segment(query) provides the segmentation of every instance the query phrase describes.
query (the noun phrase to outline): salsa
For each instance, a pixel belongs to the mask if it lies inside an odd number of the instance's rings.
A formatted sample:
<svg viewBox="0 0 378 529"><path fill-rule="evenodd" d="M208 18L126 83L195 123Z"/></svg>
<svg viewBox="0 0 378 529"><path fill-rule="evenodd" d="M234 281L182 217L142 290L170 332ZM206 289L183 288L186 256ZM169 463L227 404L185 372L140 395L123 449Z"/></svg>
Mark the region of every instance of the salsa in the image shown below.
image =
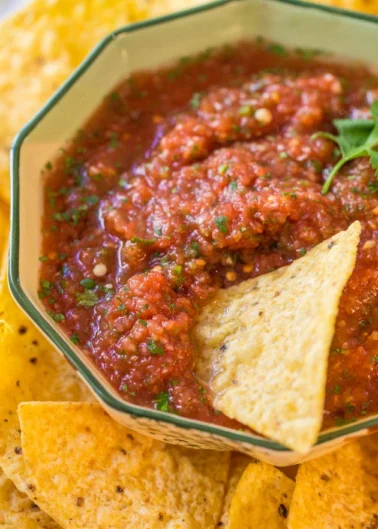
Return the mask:
<svg viewBox="0 0 378 529"><path fill-rule="evenodd" d="M48 162L43 170L45 198L39 295L53 321L59 322L74 344L82 348L125 400L175 414L243 430L243 426L213 409L207 388L201 386L193 371L196 352L190 336L198 313L216 291L291 263L317 244L359 220L363 228L356 266L343 295L330 354L323 427L341 425L378 411L378 180L368 158L360 158L343 165L327 194L321 194L322 185L341 154L333 141L312 135L319 131L334 132L332 121L336 118L367 119L372 102L378 98L378 80L366 67L333 63L316 52L298 49L290 52L278 45L260 39L183 58L172 67L133 75L108 94L100 108L53 163Z"/></svg>

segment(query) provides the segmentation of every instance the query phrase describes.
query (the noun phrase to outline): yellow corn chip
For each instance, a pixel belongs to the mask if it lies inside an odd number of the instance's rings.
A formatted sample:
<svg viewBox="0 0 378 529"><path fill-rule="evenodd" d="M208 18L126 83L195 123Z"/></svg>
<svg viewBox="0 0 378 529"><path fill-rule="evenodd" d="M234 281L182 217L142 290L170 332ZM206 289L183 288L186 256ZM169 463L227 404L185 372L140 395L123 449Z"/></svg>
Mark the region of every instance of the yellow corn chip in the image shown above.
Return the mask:
<svg viewBox="0 0 378 529"><path fill-rule="evenodd" d="M28 496L18 491L14 485L0 470L0 527L3 529L59 529L58 524L52 520L49 516L44 513L32 502Z"/></svg>
<svg viewBox="0 0 378 529"><path fill-rule="evenodd" d="M291 265L219 292L211 303L204 309L194 333L199 353L197 372L200 379L209 385L214 394L214 406L230 417L275 440L299 452L307 452L316 440L321 425L325 391L328 353L333 334L341 293L354 267L361 226L356 221L345 231L320 244L303 257L295 261Z"/></svg>
<svg viewBox="0 0 378 529"><path fill-rule="evenodd" d="M321 458L302 464L299 469L296 479L296 484L289 516L289 529L352 529L372 529L378 526L378 479L367 472L363 462L368 455L357 442L353 442L336 451ZM371 467L378 465L376 459L368 461Z"/></svg>
<svg viewBox="0 0 378 529"><path fill-rule="evenodd" d="M289 511L291 499L294 489L294 482L279 470L272 466L264 463L256 462L250 464L244 472L237 486L236 491L231 503L229 529L283 529L287 528L287 519Z"/></svg>
<svg viewBox="0 0 378 529"><path fill-rule="evenodd" d="M23 464L21 456L17 454L21 445L17 412L17 407L20 402L32 400L86 400L90 398L88 390L79 379L74 370L50 345L17 306L11 296L7 285L6 274L6 266L4 266L0 280L0 455L0 465L4 471L22 491L22 484L16 477L21 473L20 468Z"/></svg>
<svg viewBox="0 0 378 529"><path fill-rule="evenodd" d="M229 468L230 453L196 450L190 450L168 445L135 433L116 423L98 405L82 403L24 403L19 406L23 456L30 478L29 496L65 529L115 529L136 528L151 529L167 527L178 529L213 529L219 520Z"/></svg>
<svg viewBox="0 0 378 529"><path fill-rule="evenodd" d="M223 507L222 515L218 526L224 529L229 529L229 515L232 499L235 493L236 488L244 471L253 459L245 455L238 453L232 453L231 457L230 468L230 472Z"/></svg>

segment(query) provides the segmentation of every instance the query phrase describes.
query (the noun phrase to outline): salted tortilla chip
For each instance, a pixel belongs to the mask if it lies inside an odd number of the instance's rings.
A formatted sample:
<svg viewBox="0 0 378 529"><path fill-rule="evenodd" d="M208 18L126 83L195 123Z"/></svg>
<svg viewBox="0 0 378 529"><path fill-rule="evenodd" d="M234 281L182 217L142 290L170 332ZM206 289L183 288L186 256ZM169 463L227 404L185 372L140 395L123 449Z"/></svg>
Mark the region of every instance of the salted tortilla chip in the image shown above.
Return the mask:
<svg viewBox="0 0 378 529"><path fill-rule="evenodd" d="M378 526L378 481L376 477L368 473L364 465L365 458L369 457L358 442L353 442L332 453L301 465L296 478L296 485L292 501L289 518L289 529L326 529L333 528L342 529L361 528L372 529ZM375 458L369 461L369 467L376 467L377 463Z"/></svg>
<svg viewBox="0 0 378 529"><path fill-rule="evenodd" d="M86 529L94 527L98 529L124 529L128 527L190 529L213 529L220 517L229 467L230 453L187 449L163 443L130 431L110 418L99 405L84 403L24 403L19 406L23 456L31 481L30 497L65 529Z"/></svg>
<svg viewBox="0 0 378 529"><path fill-rule="evenodd" d="M302 258L269 274L245 281L239 285L220 291L202 313L194 332L199 357L196 368L200 380L211 387L213 394L213 403L215 408L257 431L299 452L307 452L315 442L321 425L325 390L328 354L333 335L340 297L343 289L354 267L361 226L355 221L348 230L340 233L318 245Z"/></svg>
<svg viewBox="0 0 378 529"><path fill-rule="evenodd" d="M218 524L222 529L229 529L229 523L230 521L229 516L231 504L233 498L236 490L236 488L244 471L251 462L255 460L243 454L237 453L232 453L231 457L230 466L230 471L227 486L224 502L223 504L222 515Z"/></svg>
<svg viewBox="0 0 378 529"><path fill-rule="evenodd" d="M244 472L238 484L231 504L230 515L229 529L286 529L291 500L294 489L294 482L290 479L278 469L270 465L256 461L248 466Z"/></svg>
<svg viewBox="0 0 378 529"><path fill-rule="evenodd" d="M22 483L18 478L23 468L22 458L17 452L21 445L17 409L19 402L34 400L92 400L88 390L79 379L74 370L52 347L16 305L11 296L7 285L6 272L4 265L0 279L0 456L0 465L4 471L22 491Z"/></svg>
<svg viewBox="0 0 378 529"><path fill-rule="evenodd" d="M32 502L28 496L18 491L13 482L6 477L0 469L0 527L3 529L59 529L59 525L43 512Z"/></svg>

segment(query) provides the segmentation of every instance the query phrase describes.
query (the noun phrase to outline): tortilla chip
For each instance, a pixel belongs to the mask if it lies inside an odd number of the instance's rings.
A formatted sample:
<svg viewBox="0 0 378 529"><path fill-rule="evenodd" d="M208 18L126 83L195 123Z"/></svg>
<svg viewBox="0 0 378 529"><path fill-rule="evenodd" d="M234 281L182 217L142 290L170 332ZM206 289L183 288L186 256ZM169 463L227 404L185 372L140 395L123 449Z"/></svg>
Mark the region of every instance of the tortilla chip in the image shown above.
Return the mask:
<svg viewBox="0 0 378 529"><path fill-rule="evenodd" d="M196 368L199 378L210 387L214 394L213 403L215 408L264 435L302 453L307 452L315 442L321 426L325 393L328 354L333 335L341 293L354 267L361 226L356 221L349 228L315 247L307 255L287 266L265 275L244 282L239 285L220 291L202 313L194 333L199 355Z"/></svg>
<svg viewBox="0 0 378 529"><path fill-rule="evenodd" d="M250 464L244 472L237 486L236 491L231 504L229 529L283 529L287 528L287 519L289 511L291 499L294 489L294 482L279 470L272 466L261 462L256 462Z"/></svg>
<svg viewBox="0 0 378 529"><path fill-rule="evenodd" d="M52 520L49 516L44 513L32 502L28 496L18 491L14 485L0 470L0 527L3 529L59 529L58 524Z"/></svg>
<svg viewBox="0 0 378 529"><path fill-rule="evenodd" d="M151 529L167 527L178 529L213 529L219 520L228 474L230 453L199 450L190 450L168 445L130 431L110 418L99 405L84 403L24 403L19 406L23 457L30 476L29 496L65 529L115 529L136 528Z"/></svg>
<svg viewBox="0 0 378 529"><path fill-rule="evenodd" d="M237 486L244 471L251 462L255 460L243 454L237 453L232 453L231 458L230 467L230 471L228 481L227 488L223 505L222 515L217 527L221 527L223 529L229 529L229 514L232 500L234 496Z"/></svg>
<svg viewBox="0 0 378 529"><path fill-rule="evenodd" d="M6 273L6 266L3 266L2 275L0 279L0 430L0 465L9 478L22 490L22 483L16 478L21 472L20 468L23 464L21 456L14 457L21 445L17 412L19 402L34 400L86 400L91 399L90 394L73 369L53 348L20 310L11 297L7 284Z"/></svg>
<svg viewBox="0 0 378 529"><path fill-rule="evenodd" d="M342 529L361 528L372 529L378 526L378 479L366 471L363 462L366 454L357 442L353 442L332 453L301 465L296 478L296 485L291 506L289 520L289 529L326 529L333 528ZM369 462L371 466L376 466L377 462L375 459Z"/></svg>

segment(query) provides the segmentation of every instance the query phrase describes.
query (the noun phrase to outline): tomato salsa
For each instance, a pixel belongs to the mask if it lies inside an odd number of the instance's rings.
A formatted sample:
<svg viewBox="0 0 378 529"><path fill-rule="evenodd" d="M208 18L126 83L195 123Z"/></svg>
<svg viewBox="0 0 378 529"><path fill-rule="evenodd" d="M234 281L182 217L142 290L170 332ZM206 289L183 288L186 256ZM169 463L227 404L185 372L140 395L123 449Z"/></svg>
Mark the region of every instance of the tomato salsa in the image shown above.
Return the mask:
<svg viewBox="0 0 378 529"><path fill-rule="evenodd" d="M363 228L356 267L343 294L330 354L323 427L341 425L378 411L378 180L368 158L363 157L343 165L327 194L321 194L322 185L341 154L333 141L312 135L319 131L334 132L332 121L336 118L367 119L372 102L378 98L378 79L364 67L333 63L316 52L299 49L288 52L282 46L258 40L182 58L173 67L132 75L104 99L102 106L53 163L48 162L43 170L45 199L39 295L53 321L59 322L74 344L82 348L126 401L192 418L240 429L241 425L213 409L207 389L200 384L193 371L196 352L190 336L198 313L216 291L291 263L317 244L359 220Z"/></svg>

